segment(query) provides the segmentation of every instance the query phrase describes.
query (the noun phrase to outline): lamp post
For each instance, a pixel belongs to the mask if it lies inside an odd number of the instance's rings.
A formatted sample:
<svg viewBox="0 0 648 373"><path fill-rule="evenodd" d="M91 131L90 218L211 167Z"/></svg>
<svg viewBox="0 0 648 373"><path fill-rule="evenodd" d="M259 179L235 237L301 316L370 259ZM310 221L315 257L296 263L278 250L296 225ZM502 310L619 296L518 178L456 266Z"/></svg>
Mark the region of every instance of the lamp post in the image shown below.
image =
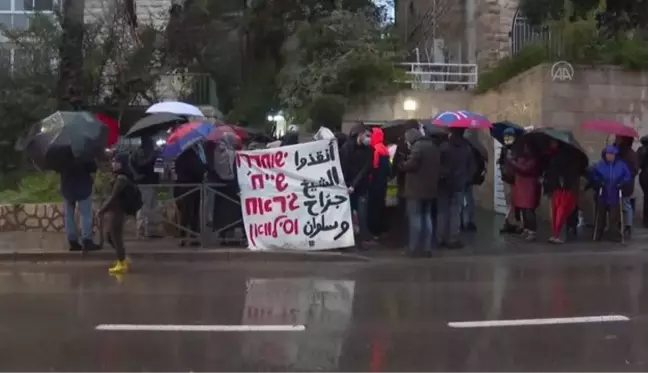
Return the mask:
<svg viewBox="0 0 648 373"><path fill-rule="evenodd" d="M407 98L403 103L403 108L404 110L407 114L408 119L413 119L415 116L415 114L418 109L418 102L415 100L411 98Z"/></svg>

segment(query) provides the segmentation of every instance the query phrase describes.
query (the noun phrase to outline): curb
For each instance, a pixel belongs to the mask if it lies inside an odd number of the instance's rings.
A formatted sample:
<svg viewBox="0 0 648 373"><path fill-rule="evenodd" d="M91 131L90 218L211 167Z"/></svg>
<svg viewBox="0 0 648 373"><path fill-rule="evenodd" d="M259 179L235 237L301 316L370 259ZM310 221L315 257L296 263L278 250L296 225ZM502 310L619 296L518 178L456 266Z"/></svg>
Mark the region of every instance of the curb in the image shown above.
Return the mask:
<svg viewBox="0 0 648 373"><path fill-rule="evenodd" d="M258 252L243 250L161 250L154 251L131 251L127 255L135 260L156 261L199 262L328 262L333 263L356 262L367 262L372 259L361 255L332 252ZM115 253L111 250L107 250L89 253L69 252L62 251L58 252L33 250L29 251L0 252L0 263L13 262L77 262L110 261L115 260Z"/></svg>

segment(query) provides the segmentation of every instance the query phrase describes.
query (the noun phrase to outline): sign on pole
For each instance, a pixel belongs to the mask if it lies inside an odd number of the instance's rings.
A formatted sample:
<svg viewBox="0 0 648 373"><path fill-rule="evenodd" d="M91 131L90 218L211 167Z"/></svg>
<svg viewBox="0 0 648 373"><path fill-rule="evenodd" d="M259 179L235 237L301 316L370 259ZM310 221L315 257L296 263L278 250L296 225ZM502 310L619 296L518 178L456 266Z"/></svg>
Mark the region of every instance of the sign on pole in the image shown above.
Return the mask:
<svg viewBox="0 0 648 373"><path fill-rule="evenodd" d="M569 62L565 61L558 61L552 65L551 71L552 81L572 81L574 74L574 68Z"/></svg>
<svg viewBox="0 0 648 373"><path fill-rule="evenodd" d="M337 140L321 140L307 143L270 149L237 152L236 159L239 185L241 190L241 207L249 248L253 250L319 250L349 247L355 245L351 209L348 193L341 170L338 151Z"/></svg>

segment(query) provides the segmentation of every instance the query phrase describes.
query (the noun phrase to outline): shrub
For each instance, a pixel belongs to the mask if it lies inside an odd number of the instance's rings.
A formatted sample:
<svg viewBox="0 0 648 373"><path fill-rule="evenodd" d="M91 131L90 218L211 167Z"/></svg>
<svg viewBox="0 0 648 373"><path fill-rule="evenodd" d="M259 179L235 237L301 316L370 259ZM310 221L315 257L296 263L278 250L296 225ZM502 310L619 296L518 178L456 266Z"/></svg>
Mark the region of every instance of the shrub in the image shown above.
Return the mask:
<svg viewBox="0 0 648 373"><path fill-rule="evenodd" d="M59 190L60 178L56 173L48 172L42 173L34 173L23 176L17 186L13 189L6 189L0 192L0 203L7 204L34 203L47 202L56 202L62 200Z"/></svg>
<svg viewBox="0 0 648 373"><path fill-rule="evenodd" d="M573 64L590 65L615 65L634 70L648 70L648 42L637 35L619 35L614 38L602 38L597 31L595 20L583 20L574 22L563 22L552 25L554 38L550 43L533 44L523 47L518 55L501 59L494 68L480 74L476 92L481 93L494 89L519 74L539 64L564 60Z"/></svg>

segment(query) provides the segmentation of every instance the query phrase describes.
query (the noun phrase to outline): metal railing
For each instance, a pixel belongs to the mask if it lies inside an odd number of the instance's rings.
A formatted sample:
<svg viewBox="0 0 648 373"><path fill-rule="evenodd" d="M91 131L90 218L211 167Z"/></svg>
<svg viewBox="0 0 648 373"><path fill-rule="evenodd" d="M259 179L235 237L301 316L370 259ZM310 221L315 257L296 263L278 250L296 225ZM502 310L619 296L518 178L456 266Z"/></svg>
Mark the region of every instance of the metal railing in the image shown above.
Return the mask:
<svg viewBox="0 0 648 373"><path fill-rule="evenodd" d="M224 246L242 246L246 245L240 205L236 188L220 183L183 184L179 183L166 183L140 185L144 205L136 217L136 225L132 225L129 240L147 240L146 233L161 236L165 244L207 247Z"/></svg>
<svg viewBox="0 0 648 373"><path fill-rule="evenodd" d="M474 64L450 63L402 63L397 65L405 71L405 79L398 82L407 84L411 86L410 88L416 90L442 90L447 89L452 86L460 86L470 88L476 86L478 79L478 66Z"/></svg>

